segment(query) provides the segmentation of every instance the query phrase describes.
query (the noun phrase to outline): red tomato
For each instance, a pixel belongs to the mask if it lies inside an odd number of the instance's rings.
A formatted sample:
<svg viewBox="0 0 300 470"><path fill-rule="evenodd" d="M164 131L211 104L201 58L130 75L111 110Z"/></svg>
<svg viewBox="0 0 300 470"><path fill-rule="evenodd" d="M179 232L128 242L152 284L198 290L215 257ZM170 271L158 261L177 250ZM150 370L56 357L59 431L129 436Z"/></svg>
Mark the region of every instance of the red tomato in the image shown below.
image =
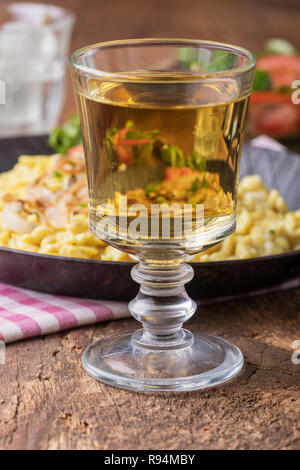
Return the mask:
<svg viewBox="0 0 300 470"><path fill-rule="evenodd" d="M283 137L287 135L291 135L297 133L300 129L299 112L296 106L292 104L279 104L281 105L276 105L265 110L265 112L257 119L255 124L257 132L260 133L266 134L272 137Z"/></svg>
<svg viewBox="0 0 300 470"><path fill-rule="evenodd" d="M291 87L292 82L300 78L300 56L294 55L273 54L269 54L261 57L257 61L257 68L265 71L269 73L271 78L273 88L283 87Z"/></svg>
<svg viewBox="0 0 300 470"><path fill-rule="evenodd" d="M84 153L83 145L81 144L74 146L69 149L68 151L68 155L72 156L76 154L80 154Z"/></svg>
<svg viewBox="0 0 300 470"><path fill-rule="evenodd" d="M191 168L187 167L167 167L165 170L165 179L168 180L174 180L186 175L194 173L193 172L193 170Z"/></svg>
<svg viewBox="0 0 300 470"><path fill-rule="evenodd" d="M271 91L253 91L250 98L250 103L257 104L275 104L280 103L287 104L291 104L291 97L290 95L286 93L282 93Z"/></svg>
<svg viewBox="0 0 300 470"><path fill-rule="evenodd" d="M119 143L123 140L124 141L128 129L124 128L123 128L114 135L113 139L114 145L114 149L118 156L118 158L121 163L130 164L133 162L134 157L133 153L132 146L124 144L125 143Z"/></svg>
<svg viewBox="0 0 300 470"><path fill-rule="evenodd" d="M119 161L126 164L130 164L133 162L134 156L132 147L134 146L143 145L151 143L151 138L135 139L126 139L126 135L129 129L127 128L123 128L118 131L115 135L113 139L114 143L114 148L118 156Z"/></svg>
<svg viewBox="0 0 300 470"><path fill-rule="evenodd" d="M124 164L129 165L132 163L133 163L134 157L132 149L133 148L125 145L118 145L120 144L114 146L115 150L118 156L118 160L122 163L126 163Z"/></svg>

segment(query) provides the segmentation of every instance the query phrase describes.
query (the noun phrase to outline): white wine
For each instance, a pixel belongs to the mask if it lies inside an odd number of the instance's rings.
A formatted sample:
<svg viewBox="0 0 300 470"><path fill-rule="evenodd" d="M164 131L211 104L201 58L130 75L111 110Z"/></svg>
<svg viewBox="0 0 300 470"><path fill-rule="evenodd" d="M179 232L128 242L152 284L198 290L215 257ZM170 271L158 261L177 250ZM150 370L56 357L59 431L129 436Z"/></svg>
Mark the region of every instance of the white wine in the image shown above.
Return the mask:
<svg viewBox="0 0 300 470"><path fill-rule="evenodd" d="M205 82L188 81L186 76L174 75L170 84L171 72L164 76L152 73L145 83L138 75L128 82L104 82L94 79L88 80L85 94L75 89L85 145L90 204L90 218L91 228L100 238L104 238L110 243L134 255L150 249L154 258L158 244L161 259L161 244L168 246L166 257L174 258L174 253L192 254L206 248L228 236L235 229L235 208L239 161L248 101L248 96L240 97L237 82L232 79L212 79ZM176 207L171 213L169 236L164 233L161 220L168 207ZM138 214L140 230L134 237L129 236L128 228ZM178 232L178 220L184 221L181 211L187 211L192 220L186 227ZM120 196L126 196L127 206L120 205ZM154 236L151 230L154 224L159 231ZM132 211L133 206L138 210Z"/></svg>

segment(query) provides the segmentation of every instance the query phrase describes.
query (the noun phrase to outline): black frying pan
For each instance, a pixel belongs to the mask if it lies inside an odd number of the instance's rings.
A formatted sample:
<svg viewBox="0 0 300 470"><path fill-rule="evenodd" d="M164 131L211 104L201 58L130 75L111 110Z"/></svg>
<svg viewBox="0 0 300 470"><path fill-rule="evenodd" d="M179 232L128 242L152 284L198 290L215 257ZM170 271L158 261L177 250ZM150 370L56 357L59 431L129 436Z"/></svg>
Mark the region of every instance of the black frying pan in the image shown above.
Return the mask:
<svg viewBox="0 0 300 470"><path fill-rule="evenodd" d="M134 263L100 261L61 257L24 252L0 247L0 281L18 286L55 294L103 299L126 300L132 299L139 287L131 279L130 270ZM209 298L236 295L273 286L300 274L300 250L277 255L244 260L192 263L196 276L187 286L190 295L195 298ZM300 208L300 155L284 152L280 153L257 149L244 145L240 176L253 173L260 174L267 186L277 188L285 198L291 211ZM16 162L19 154L51 154L45 136L4 139L0 141L0 171L9 170Z"/></svg>

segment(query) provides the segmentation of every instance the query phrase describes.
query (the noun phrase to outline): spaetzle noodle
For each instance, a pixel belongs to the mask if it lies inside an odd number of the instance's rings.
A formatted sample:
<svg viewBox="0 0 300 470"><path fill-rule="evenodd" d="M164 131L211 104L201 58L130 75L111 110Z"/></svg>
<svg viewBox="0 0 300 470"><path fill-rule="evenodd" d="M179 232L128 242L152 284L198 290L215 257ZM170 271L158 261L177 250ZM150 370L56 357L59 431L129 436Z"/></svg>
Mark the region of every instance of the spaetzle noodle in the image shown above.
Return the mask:
<svg viewBox="0 0 300 470"><path fill-rule="evenodd" d="M89 231L86 187L84 165L78 169L81 164L80 158L62 164L62 157L58 155L52 156L21 156L13 169L0 175L0 245L19 250L52 255L114 261L130 260L129 256L98 239ZM236 232L221 243L195 256L193 261L211 261L240 259L277 254L288 251L300 249L300 209L294 212L288 211L285 201L276 189L266 189L259 175L251 175L243 178L239 184ZM20 233L7 224L2 212L12 202L21 206L29 231ZM43 179L44 194L39 193L39 198L52 200L51 210L38 210L33 194L38 188L35 183ZM63 209L53 217L53 211L56 207L53 201L63 208L62 200L70 210L66 219ZM82 190L82 195L72 199L70 190L73 186ZM25 204L23 200L28 193L28 187L31 192L31 198ZM69 198L64 201L66 190Z"/></svg>

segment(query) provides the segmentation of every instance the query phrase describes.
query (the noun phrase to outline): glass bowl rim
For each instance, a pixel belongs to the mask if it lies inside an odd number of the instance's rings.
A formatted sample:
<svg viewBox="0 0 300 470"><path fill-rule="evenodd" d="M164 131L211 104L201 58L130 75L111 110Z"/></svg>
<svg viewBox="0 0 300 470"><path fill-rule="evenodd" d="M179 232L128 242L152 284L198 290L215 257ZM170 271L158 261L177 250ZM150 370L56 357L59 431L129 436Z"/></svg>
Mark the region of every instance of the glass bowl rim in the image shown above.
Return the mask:
<svg viewBox="0 0 300 470"><path fill-rule="evenodd" d="M213 49L242 54L247 60L245 64L232 68L219 71L204 73L194 73L188 74L190 80L196 80L214 77L222 77L235 76L249 71L255 67L256 63L255 55L250 51L242 47L223 42L193 39L173 38L140 38L136 39L128 39L108 41L91 44L80 48L74 51L70 56L69 60L70 66L78 71L100 78L110 80L134 81L136 80L125 73L111 72L107 72L77 63L77 59L84 54L89 52L107 48L124 47L132 45L137 46L149 45L153 44L164 45L180 44L188 46L190 45L201 46L199 45L209 46ZM167 82L173 83L179 81L171 77ZM150 80L145 77L145 82Z"/></svg>
<svg viewBox="0 0 300 470"><path fill-rule="evenodd" d="M35 7L42 9L47 10L47 8L51 8L61 12L62 16L52 23L44 24L43 27L50 31L56 31L56 30L64 27L65 25L74 24L76 20L76 14L71 10L62 6L45 2L47 3L39 3L35 1L27 1L29 2L24 1L18 2L5 0L0 6L0 12L15 6L20 7L24 7L28 9ZM0 26L2 26L1 21L0 22Z"/></svg>

